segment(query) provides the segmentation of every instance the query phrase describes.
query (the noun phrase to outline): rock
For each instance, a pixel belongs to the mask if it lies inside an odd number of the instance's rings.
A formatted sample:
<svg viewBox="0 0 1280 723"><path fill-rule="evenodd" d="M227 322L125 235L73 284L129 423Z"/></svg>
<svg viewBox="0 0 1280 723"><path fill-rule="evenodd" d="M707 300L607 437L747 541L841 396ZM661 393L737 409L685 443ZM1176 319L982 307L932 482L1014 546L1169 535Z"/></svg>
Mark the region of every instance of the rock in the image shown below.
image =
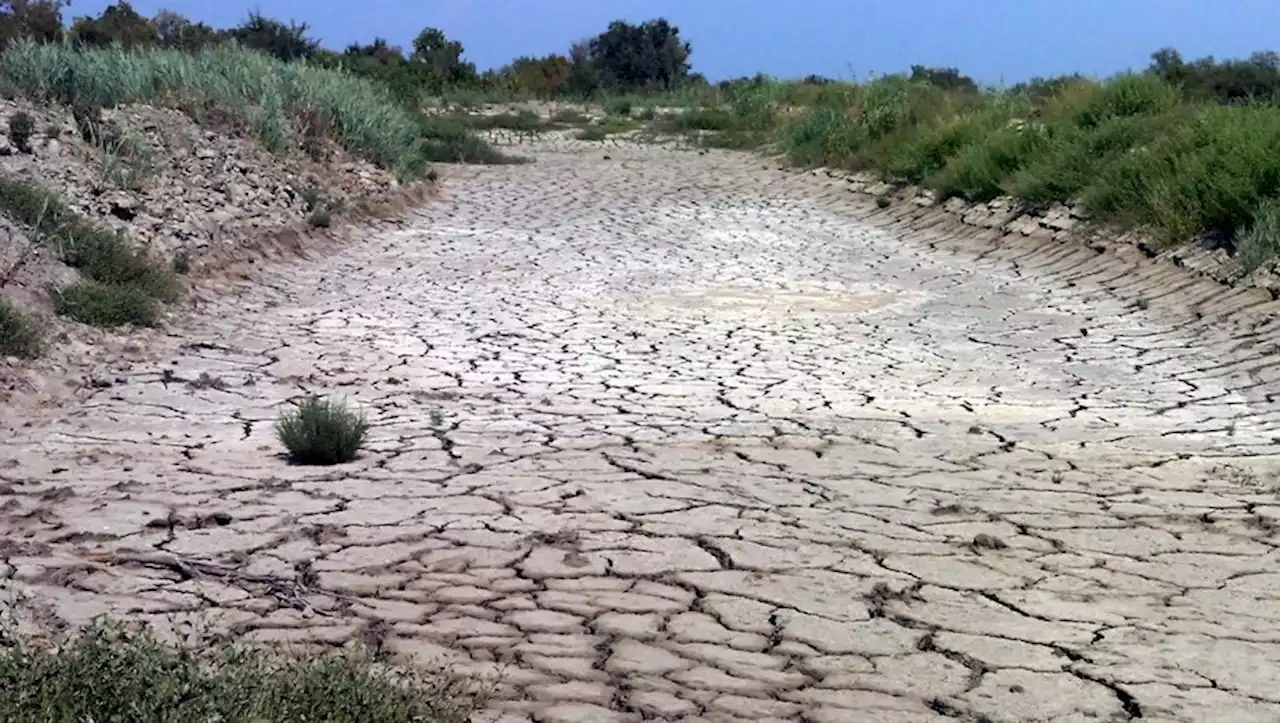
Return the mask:
<svg viewBox="0 0 1280 723"><path fill-rule="evenodd" d="M1002 229L1008 233L1018 233L1024 236L1028 236L1041 229L1039 221L1035 216L1023 214L1005 224Z"/></svg>
<svg viewBox="0 0 1280 723"><path fill-rule="evenodd" d="M116 218L125 221L131 221L136 217L139 209L139 204L137 199L126 194L122 193L114 193L106 198L105 200L109 208L109 213Z"/></svg>
<svg viewBox="0 0 1280 723"><path fill-rule="evenodd" d="M0 135L0 156L8 156L13 155L15 151L9 139L6 135Z"/></svg>

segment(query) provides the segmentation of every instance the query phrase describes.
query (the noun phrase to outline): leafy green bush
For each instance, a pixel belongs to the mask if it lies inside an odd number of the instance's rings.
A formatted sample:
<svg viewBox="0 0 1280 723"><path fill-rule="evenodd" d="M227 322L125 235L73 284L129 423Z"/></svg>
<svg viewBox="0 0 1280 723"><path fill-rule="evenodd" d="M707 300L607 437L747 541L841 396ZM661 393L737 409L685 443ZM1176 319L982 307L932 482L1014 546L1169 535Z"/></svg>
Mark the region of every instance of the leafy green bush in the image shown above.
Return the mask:
<svg viewBox="0 0 1280 723"><path fill-rule="evenodd" d="M41 349L42 337L40 327L31 319L6 299L0 297L0 356L12 356L22 358L32 358L38 355Z"/></svg>
<svg viewBox="0 0 1280 723"><path fill-rule="evenodd" d="M305 465L332 465L352 461L363 446L369 427L363 415L348 409L344 403L312 396L297 404L295 408L282 414L276 424L277 436L294 463Z"/></svg>
<svg viewBox="0 0 1280 723"><path fill-rule="evenodd" d="M1112 218L1153 229L1169 244L1184 242L1203 232L1218 232L1228 236L1252 223L1255 211L1280 193L1280 112L1266 105L1242 107L1211 106L1201 109L1190 121L1179 123L1144 146L1132 150L1101 169L1099 176L1081 196L1087 211L1100 218Z"/></svg>
<svg viewBox="0 0 1280 723"><path fill-rule="evenodd" d="M20 640L4 640L0 648L0 719L10 723L47 723L53 721L150 721L172 723L265 723L269 721L351 721L359 723L402 723L409 720L436 723L466 723L484 691L444 672L392 668L378 662L372 653L360 647L319 653L293 652L283 647L250 646L223 642L201 647L164 643L147 629L135 630L116 622L97 620L57 647Z"/></svg>

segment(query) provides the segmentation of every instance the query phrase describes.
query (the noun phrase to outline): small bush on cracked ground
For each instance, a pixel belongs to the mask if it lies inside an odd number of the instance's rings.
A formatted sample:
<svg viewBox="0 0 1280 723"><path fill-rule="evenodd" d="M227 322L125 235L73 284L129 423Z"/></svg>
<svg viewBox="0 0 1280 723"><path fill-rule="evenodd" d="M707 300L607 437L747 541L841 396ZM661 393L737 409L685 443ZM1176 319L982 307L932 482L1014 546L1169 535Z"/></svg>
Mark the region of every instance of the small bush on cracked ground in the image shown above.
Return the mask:
<svg viewBox="0 0 1280 723"><path fill-rule="evenodd" d="M33 358L39 354L42 338L39 325L6 299L0 297L0 356L9 356L23 358Z"/></svg>
<svg viewBox="0 0 1280 723"><path fill-rule="evenodd" d="M227 643L199 648L165 643L146 630L131 629L119 623L99 619L56 647L18 639L0 641L0 719L8 723L31 723L99 721L146 721L150 723L281 723L297 721L337 721L357 723L465 723L481 701L482 691L450 675L433 671L395 670L376 661L368 652L356 649L307 654L263 647L239 646Z"/></svg>
<svg viewBox="0 0 1280 723"><path fill-rule="evenodd" d="M276 423L276 435L294 463L305 465L333 465L353 460L365 442L369 426L363 415L350 409L341 401L312 396L302 401L294 408L283 413Z"/></svg>

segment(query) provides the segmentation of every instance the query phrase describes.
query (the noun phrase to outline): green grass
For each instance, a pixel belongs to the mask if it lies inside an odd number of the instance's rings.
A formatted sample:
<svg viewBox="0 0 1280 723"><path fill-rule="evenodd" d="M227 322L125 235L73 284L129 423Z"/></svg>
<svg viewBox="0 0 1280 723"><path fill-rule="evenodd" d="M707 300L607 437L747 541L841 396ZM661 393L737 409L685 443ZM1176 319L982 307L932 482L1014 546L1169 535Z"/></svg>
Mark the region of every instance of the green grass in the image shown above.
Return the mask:
<svg viewBox="0 0 1280 723"><path fill-rule="evenodd" d="M23 40L8 45L0 54L0 84L44 101L107 107L133 102L180 108L202 122L229 124L253 133L269 151L284 153L301 147L309 134L329 135L350 152L405 177L420 177L431 161L462 156L469 160L493 157L474 148L462 154L452 129L445 133L399 101L385 85L339 70L300 63L287 63L230 45L221 45L194 54L154 49L136 52L103 48L81 48L68 44L39 44ZM484 143L475 137L467 142L473 146Z"/></svg>
<svg viewBox="0 0 1280 723"><path fill-rule="evenodd" d="M55 313L93 326L112 328L129 325L146 326L156 326L159 319L159 302L143 288L135 285L103 283L95 281L79 281L52 292Z"/></svg>
<svg viewBox="0 0 1280 723"><path fill-rule="evenodd" d="M112 327L128 324L151 326L158 321L160 303L172 301L181 293L181 285L171 267L156 262L134 246L119 232L92 224L71 211L56 194L32 182L10 178L0 178L0 211L27 227L35 240L56 252L60 260L79 271L83 280L54 293L55 311L70 318L97 326Z"/></svg>
<svg viewBox="0 0 1280 723"><path fill-rule="evenodd" d="M41 329L35 321L16 307L8 300L0 296L0 356L8 356L22 358L33 358L39 355L42 347L42 336Z"/></svg>
<svg viewBox="0 0 1280 723"><path fill-rule="evenodd" d="M201 646L168 644L145 629L133 629L119 623L99 619L55 646L12 637L0 644L0 719L8 723L61 723L146 721L150 723L266 723L303 721L369 723L466 723L484 691L444 672L393 668L378 661L373 653L358 647L319 653L224 643Z"/></svg>
<svg viewBox="0 0 1280 723"><path fill-rule="evenodd" d="M1257 268L1278 253L1274 213L1280 194L1280 108L1262 104L1229 106L1185 101L1177 89L1149 74L1127 74L1102 82L1071 78L1034 94L1010 91L952 92L893 76L862 84L825 85L800 112L779 110L802 95L789 84L764 85L730 92L726 107L696 109L658 119L656 125L669 132L714 132L711 137L751 137L749 129L762 129L795 166L828 166L875 173L893 183L924 185L943 197L958 196L977 203L1008 194L1034 207L1077 202L1096 220L1120 230L1142 227L1166 245L1182 244L1207 233L1235 240L1243 267Z"/></svg>
<svg viewBox="0 0 1280 723"><path fill-rule="evenodd" d="M303 465L330 465L343 463L354 460L365 441L370 426L362 415L349 409L340 400L328 400L313 396L300 402L292 409L281 414L275 426L277 436L293 463Z"/></svg>

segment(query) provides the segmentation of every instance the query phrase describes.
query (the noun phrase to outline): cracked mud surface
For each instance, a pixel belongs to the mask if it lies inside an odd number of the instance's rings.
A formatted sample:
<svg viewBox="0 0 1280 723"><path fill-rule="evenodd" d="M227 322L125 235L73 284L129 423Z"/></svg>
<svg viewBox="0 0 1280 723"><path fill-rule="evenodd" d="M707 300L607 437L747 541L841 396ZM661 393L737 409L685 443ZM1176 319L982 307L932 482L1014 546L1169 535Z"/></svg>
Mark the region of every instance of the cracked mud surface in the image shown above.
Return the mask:
<svg viewBox="0 0 1280 723"><path fill-rule="evenodd" d="M1251 321L1271 306L1224 293L1189 310L1197 285L1161 270L1072 247L993 248L930 221L870 220L872 205L810 176L765 169L758 158L646 148L609 148L559 141L529 147L540 161L524 167L451 170L443 194L404 228L271 273L267 282L219 298L188 324L166 358L126 368L55 417L6 409L0 452L0 578L34 600L48 623L78 624L103 611L154 622L206 618L251 638L339 643L359 636L400 656L453 663L459 672L503 676L488 719L508 721L1274 721L1280 719L1280 502L1270 469L1277 448L1273 324ZM346 395L375 422L370 448L356 463L328 469L290 467L279 458L271 424L284 401L308 391Z"/></svg>

